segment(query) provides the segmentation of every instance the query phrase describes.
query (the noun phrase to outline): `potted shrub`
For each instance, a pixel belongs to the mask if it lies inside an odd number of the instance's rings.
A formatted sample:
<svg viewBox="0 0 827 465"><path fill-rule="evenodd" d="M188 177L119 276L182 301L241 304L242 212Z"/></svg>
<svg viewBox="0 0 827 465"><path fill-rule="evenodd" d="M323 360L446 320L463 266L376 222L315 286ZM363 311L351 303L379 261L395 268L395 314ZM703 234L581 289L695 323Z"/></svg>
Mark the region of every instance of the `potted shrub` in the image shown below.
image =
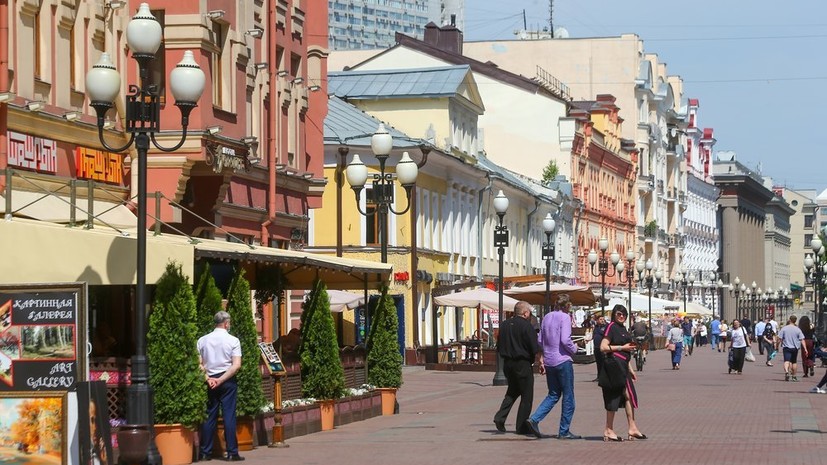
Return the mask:
<svg viewBox="0 0 827 465"><path fill-rule="evenodd" d="M215 327L214 314L223 309L222 304L223 297L221 291L217 286L208 263L205 264L201 271L197 281L195 293L196 301L196 316L197 333L200 337L213 331Z"/></svg>
<svg viewBox="0 0 827 465"><path fill-rule="evenodd" d="M325 284L318 278L314 283L313 289L302 306L301 323L301 338L298 351L300 360L303 397L315 398L320 404L322 416L322 430L332 429L335 400L343 394L345 386L344 370L340 359L334 322L330 309L330 303Z"/></svg>
<svg viewBox="0 0 827 465"><path fill-rule="evenodd" d="M398 322L397 312L392 298L388 293L388 287L384 285L374 313L367 345L368 383L377 387L382 394L383 415L392 415L395 409L396 401L396 390L402 385L402 358L397 340Z"/></svg>
<svg viewBox="0 0 827 465"><path fill-rule="evenodd" d="M266 403L262 388L262 377L259 365L260 357L258 343L258 336L253 316L250 285L244 275L244 270L239 267L230 285L228 292L227 311L230 315L231 322L230 333L239 339L242 352L242 364L236 376L238 388L236 413L238 417L237 428L238 441L240 450L251 450L253 446L253 424L254 418Z"/></svg>
<svg viewBox="0 0 827 465"><path fill-rule="evenodd" d="M183 274L181 265L170 263L156 285L154 302L148 320L147 351L150 375L149 382L154 392L154 417L157 445L165 465L178 465L192 462L193 440L193 431L204 418L207 396L203 373L200 368L197 340L195 298L187 277Z"/></svg>

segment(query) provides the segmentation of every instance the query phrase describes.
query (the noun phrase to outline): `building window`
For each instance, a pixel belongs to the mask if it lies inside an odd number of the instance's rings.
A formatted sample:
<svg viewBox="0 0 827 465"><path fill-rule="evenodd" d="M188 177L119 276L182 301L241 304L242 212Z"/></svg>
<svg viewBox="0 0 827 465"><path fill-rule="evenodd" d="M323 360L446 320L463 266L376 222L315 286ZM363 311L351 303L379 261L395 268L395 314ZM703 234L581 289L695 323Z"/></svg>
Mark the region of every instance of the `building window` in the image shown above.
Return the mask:
<svg viewBox="0 0 827 465"><path fill-rule="evenodd" d="M811 228L813 224L813 215L805 215L804 220L804 227L807 228Z"/></svg>
<svg viewBox="0 0 827 465"><path fill-rule="evenodd" d="M377 215L377 205L374 198L374 190L372 186L366 186L365 191L365 198L366 204L365 211L367 214L365 217L365 241L366 245L380 245L379 230L379 223Z"/></svg>
<svg viewBox="0 0 827 465"><path fill-rule="evenodd" d="M163 103L165 100L166 68L165 51L165 42L162 35L161 43L158 50L155 55L155 60L149 60L148 70L150 82L157 85L158 95ZM151 13L157 19L163 31L165 27L165 10L152 10Z"/></svg>
<svg viewBox="0 0 827 465"><path fill-rule="evenodd" d="M34 77L37 79L41 79L41 71L42 52L41 43L41 33L40 20L41 22L40 9L35 14L33 20L34 57Z"/></svg>
<svg viewBox="0 0 827 465"><path fill-rule="evenodd" d="M813 291L805 291L805 296L804 294L805 302L812 302L813 300Z"/></svg>
<svg viewBox="0 0 827 465"><path fill-rule="evenodd" d="M223 107L223 68L222 64L223 58L223 51L225 39L225 29L222 23L213 21L212 26L212 37L215 48L212 54L211 67L213 105L220 108Z"/></svg>
<svg viewBox="0 0 827 465"><path fill-rule="evenodd" d="M805 234L804 239L804 244L806 248L809 248L810 244L811 243L813 238L813 234Z"/></svg>

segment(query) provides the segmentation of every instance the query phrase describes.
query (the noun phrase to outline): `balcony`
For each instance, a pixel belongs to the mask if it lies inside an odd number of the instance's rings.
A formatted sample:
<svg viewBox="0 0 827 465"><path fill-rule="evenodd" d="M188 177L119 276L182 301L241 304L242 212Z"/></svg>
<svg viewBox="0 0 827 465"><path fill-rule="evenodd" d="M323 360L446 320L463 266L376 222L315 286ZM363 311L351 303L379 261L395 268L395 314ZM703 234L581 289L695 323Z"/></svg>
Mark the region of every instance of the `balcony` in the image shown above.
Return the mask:
<svg viewBox="0 0 827 465"><path fill-rule="evenodd" d="M673 187L672 187L668 189L667 188L666 199L668 202L675 202L677 199L677 191L678 190Z"/></svg>
<svg viewBox="0 0 827 465"><path fill-rule="evenodd" d="M661 229L658 229L657 236L657 237L659 244L663 244L664 245L668 243L668 235L665 230Z"/></svg>
<svg viewBox="0 0 827 465"><path fill-rule="evenodd" d="M664 192L664 184L663 180L658 180L657 183L657 189L656 191L659 196L663 196Z"/></svg>
<svg viewBox="0 0 827 465"><path fill-rule="evenodd" d="M639 175L637 183L638 191L648 193L654 190L654 175Z"/></svg>

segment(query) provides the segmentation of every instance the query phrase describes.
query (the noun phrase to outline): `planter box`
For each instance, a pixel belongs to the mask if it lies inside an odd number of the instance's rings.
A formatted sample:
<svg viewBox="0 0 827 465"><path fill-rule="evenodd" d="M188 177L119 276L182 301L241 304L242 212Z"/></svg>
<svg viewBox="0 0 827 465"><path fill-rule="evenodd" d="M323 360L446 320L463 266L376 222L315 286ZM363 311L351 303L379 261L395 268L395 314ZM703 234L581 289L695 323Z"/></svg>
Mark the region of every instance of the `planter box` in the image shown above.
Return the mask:
<svg viewBox="0 0 827 465"><path fill-rule="evenodd" d="M375 391L364 395L337 399L334 408L334 426L340 426L353 422L365 420L382 414L382 403L379 391ZM285 439L310 434L321 431L321 413L318 405L309 405L287 408L282 411L282 424ZM265 426L268 430L272 430L273 424L272 413L265 417Z"/></svg>

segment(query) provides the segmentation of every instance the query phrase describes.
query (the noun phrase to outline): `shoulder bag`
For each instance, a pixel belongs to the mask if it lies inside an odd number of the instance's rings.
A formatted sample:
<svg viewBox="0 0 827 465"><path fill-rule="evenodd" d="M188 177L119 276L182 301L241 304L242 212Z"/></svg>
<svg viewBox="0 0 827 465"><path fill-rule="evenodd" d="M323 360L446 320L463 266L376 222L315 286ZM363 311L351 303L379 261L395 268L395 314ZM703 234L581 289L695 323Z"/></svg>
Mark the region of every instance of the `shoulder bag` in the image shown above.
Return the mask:
<svg viewBox="0 0 827 465"><path fill-rule="evenodd" d="M609 390L618 390L625 386L626 380L626 373L621 364L622 362L610 352L606 355L601 369L598 375L598 385L602 388ZM604 333L606 338L610 337L609 331L614 322L611 322L606 328Z"/></svg>

